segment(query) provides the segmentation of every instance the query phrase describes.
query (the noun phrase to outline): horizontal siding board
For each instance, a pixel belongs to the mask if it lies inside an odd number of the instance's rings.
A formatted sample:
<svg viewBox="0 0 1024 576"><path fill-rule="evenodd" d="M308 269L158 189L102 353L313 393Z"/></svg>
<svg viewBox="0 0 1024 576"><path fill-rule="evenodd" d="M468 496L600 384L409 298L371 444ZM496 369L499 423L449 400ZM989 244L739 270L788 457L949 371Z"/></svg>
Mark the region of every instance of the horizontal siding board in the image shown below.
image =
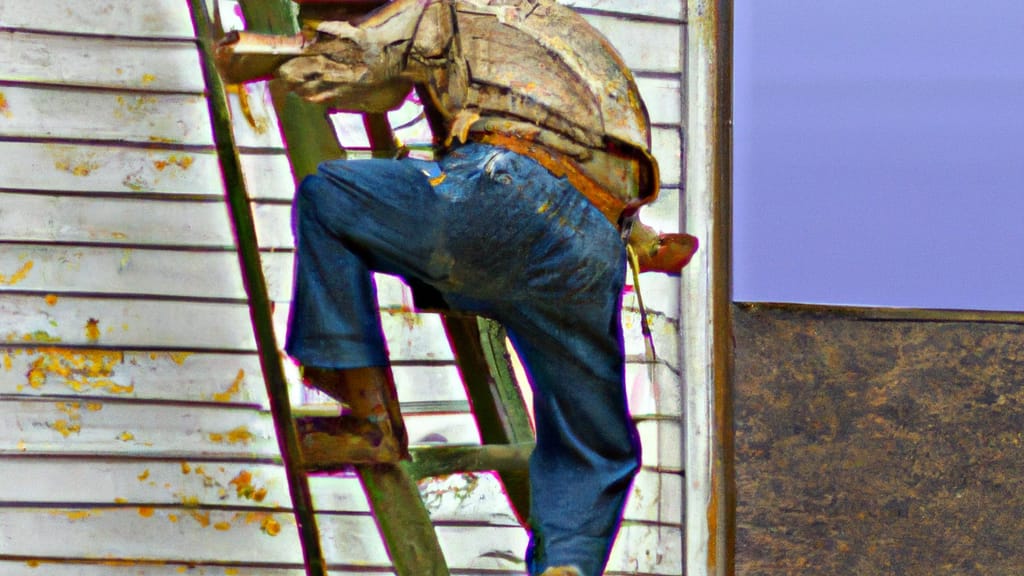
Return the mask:
<svg viewBox="0 0 1024 576"><path fill-rule="evenodd" d="M82 2L78 0L48 0L41 2L15 1L0 2L0 27L30 29L82 34L191 38L195 34L189 13L185 4L177 0L152 0L142 3L131 0L108 0L104 2Z"/></svg>
<svg viewBox="0 0 1024 576"><path fill-rule="evenodd" d="M681 121L682 104L681 100L680 79L674 78L637 76L636 80L641 96L649 112L650 120L653 124L665 125L670 124L678 125Z"/></svg>
<svg viewBox="0 0 1024 576"><path fill-rule="evenodd" d="M653 467L663 471L681 473L683 469L682 464L683 439L680 419L654 419L638 421L637 426L643 447L642 456L642 462L644 466Z"/></svg>
<svg viewBox="0 0 1024 576"><path fill-rule="evenodd" d="M215 406L136 405L120 402L62 400L48 401L0 400L0 414L3 418L0 428L0 455L67 455L89 456L93 455L183 459L192 458L275 459L279 453L269 413L253 410L228 410ZM471 415L466 414L407 415L410 441L415 444L479 444L479 439Z"/></svg>
<svg viewBox="0 0 1024 576"><path fill-rule="evenodd" d="M627 18L631 16L642 16L678 20L683 19L683 2L652 2L648 0L560 0L560 2L577 9L607 11L621 14Z"/></svg>
<svg viewBox="0 0 1024 576"><path fill-rule="evenodd" d="M99 400L104 398L180 402L213 402L228 405L267 406L266 391L256 354L222 354L179 352L126 352L109 349L63 348L57 345L26 347L9 344L0 348L0 395L37 398L50 397L68 399ZM392 368L401 401L407 411L423 411L422 406L456 404L466 400L466 393L456 368L454 364L433 366L413 365L397 365ZM297 389L298 371L292 362L285 362L286 375ZM301 393L295 391L295 402L302 402Z"/></svg>
<svg viewBox="0 0 1024 576"><path fill-rule="evenodd" d="M118 192L132 194L181 194L221 198L223 194L218 162L213 150L181 150L97 144L49 142L0 142L0 187L15 189L63 192Z"/></svg>
<svg viewBox="0 0 1024 576"><path fill-rule="evenodd" d="M621 574L652 574L668 576L677 576L683 572L682 553L682 542L683 536L681 528L674 526L662 526L646 524L635 524L624 522L611 552L606 573L610 576L617 576Z"/></svg>
<svg viewBox="0 0 1024 576"><path fill-rule="evenodd" d="M231 247L234 241L226 206L220 202L170 201L157 203L150 200L126 199L10 193L0 194L0 238L21 242L100 243L143 246Z"/></svg>
<svg viewBox="0 0 1024 576"><path fill-rule="evenodd" d="M146 517L138 509L100 508L37 509L5 509L0 516L0 534L5 535L5 549L16 550L23 556L48 556L130 560L289 564L300 566L302 561L294 518L288 513L266 513L224 510L182 510L156 508ZM329 563L387 566L390 562L371 516L322 516L318 519L325 542L324 552ZM278 524L281 530L274 536L263 528L268 518ZM41 534L61 535L59 538L39 538ZM335 535L344 534L342 543Z"/></svg>
<svg viewBox="0 0 1024 576"><path fill-rule="evenodd" d="M613 16L601 14L584 14L584 18L595 28L603 34L621 55L626 65L636 72L681 73L682 68L681 51L681 38L678 25L670 23L662 23L639 21L627 21Z"/></svg>
<svg viewBox="0 0 1024 576"><path fill-rule="evenodd" d="M199 461L184 459L180 461L39 459L33 458L5 458L0 461L0 470L5 480L0 487L0 502L19 502L48 507L73 505L82 506L170 507L179 506L232 508L277 508L290 506L290 498L283 466L240 462ZM311 476L310 485L317 510L322 513L368 514L370 509L358 478L353 473L333 476Z"/></svg>
<svg viewBox="0 0 1024 576"><path fill-rule="evenodd" d="M241 568L237 566L221 566L191 562L181 563L151 563L127 561L96 561L92 563L54 559L0 560L0 574L7 576L81 576L263 576L308 576L303 568L272 568L248 565ZM375 569L360 569L356 571L341 569L328 569L328 576L394 576L394 572L385 568Z"/></svg>
<svg viewBox="0 0 1024 576"><path fill-rule="evenodd" d="M27 266L32 266L20 281L0 285L0 291L76 292L83 293L201 298L244 299L246 295L240 273L237 254L233 251L184 251L136 248L53 245L7 244L0 253L0 274L8 277ZM265 253L260 256L271 299L277 301L288 300L291 296L293 256L289 253Z"/></svg>
<svg viewBox="0 0 1024 576"><path fill-rule="evenodd" d="M682 176L682 142L679 130L674 128L667 128L657 127L652 130L652 151L659 164L660 172L660 178L662 186L671 187L679 186Z"/></svg>
<svg viewBox="0 0 1024 576"><path fill-rule="evenodd" d="M208 106L202 95L138 93L115 91L74 90L63 87L21 86L0 86L0 91L7 103L4 114L0 115L0 137L16 137L111 140L147 143L168 143L198 145L211 145L212 139Z"/></svg>
<svg viewBox="0 0 1024 576"><path fill-rule="evenodd" d="M86 86L153 91L169 91L202 94L205 90L200 70L198 49L194 42L177 42L100 38L8 31L0 34L0 61L6 64L0 75L0 81L13 81L74 86Z"/></svg>

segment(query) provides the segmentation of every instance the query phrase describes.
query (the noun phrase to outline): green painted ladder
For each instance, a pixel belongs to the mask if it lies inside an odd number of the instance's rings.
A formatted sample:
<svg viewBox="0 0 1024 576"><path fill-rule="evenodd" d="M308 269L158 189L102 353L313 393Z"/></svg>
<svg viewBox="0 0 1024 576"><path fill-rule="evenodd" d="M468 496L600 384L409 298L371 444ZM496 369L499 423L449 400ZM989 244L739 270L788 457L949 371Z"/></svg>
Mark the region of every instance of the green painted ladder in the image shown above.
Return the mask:
<svg viewBox="0 0 1024 576"><path fill-rule="evenodd" d="M356 466L366 491L398 576L448 576L448 568L417 486L418 479L447 473L497 470L519 518L528 518L529 496L527 461L533 446L533 430L513 373L502 327L481 317L447 315L443 321L467 390L483 445L412 448L413 460L399 465ZM272 325L271 306L262 269L252 214L231 126L230 112L223 85L211 57L217 31L211 23L205 0L189 0L201 52L216 145L224 180L258 351L300 535L307 576L326 576L327 569L290 403L284 371ZM296 182L315 171L321 161L344 157L325 107L308 103L272 86L273 97ZM292 36L300 30L291 0L240 0L248 31ZM394 138L384 114L368 114L363 118L375 152L389 156L394 152Z"/></svg>

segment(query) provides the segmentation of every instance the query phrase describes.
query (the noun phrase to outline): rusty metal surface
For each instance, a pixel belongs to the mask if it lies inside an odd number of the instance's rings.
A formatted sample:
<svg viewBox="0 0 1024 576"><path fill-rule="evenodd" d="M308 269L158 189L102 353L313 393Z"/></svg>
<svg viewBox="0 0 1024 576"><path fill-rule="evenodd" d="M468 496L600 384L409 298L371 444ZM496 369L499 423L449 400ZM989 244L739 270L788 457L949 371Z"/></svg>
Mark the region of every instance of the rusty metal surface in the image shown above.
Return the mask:
<svg viewBox="0 0 1024 576"><path fill-rule="evenodd" d="M957 574L1019 574L1024 534L1019 528L1024 505L1024 355L1024 323L1003 316L944 322L937 313L873 315L807 307L742 305L734 308L737 511L737 573L748 575L819 574Z"/></svg>

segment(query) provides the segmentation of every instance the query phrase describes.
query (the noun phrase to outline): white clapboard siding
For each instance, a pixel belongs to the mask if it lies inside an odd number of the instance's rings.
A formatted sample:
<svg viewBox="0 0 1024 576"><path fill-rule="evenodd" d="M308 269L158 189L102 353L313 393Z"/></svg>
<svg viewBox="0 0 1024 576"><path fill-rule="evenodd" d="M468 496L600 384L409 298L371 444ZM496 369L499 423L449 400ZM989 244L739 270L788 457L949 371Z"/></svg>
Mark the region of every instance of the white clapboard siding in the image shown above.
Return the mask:
<svg viewBox="0 0 1024 576"><path fill-rule="evenodd" d="M0 4L0 27L42 30L64 33L92 34L99 35L192 39L194 32L187 10L183 10L179 0L150 0L144 3L132 2L82 2L78 0L46 0L30 2L7 0Z"/></svg>
<svg viewBox="0 0 1024 576"><path fill-rule="evenodd" d="M577 9L616 13L627 18L639 17L651 17L672 20L682 20L684 12L684 8L682 2L652 2L648 0L566 0L562 3Z"/></svg>
<svg viewBox="0 0 1024 576"><path fill-rule="evenodd" d="M231 566L204 565L193 563L181 563L151 562L128 560L96 560L91 563L68 563L42 559L28 559L24 560L0 560L0 574L7 576L69 576L261 576L306 576L306 572L300 568L268 568L247 566L243 569ZM329 576L394 576L394 571L385 568L377 569L360 568L356 571L343 569L328 569Z"/></svg>
<svg viewBox="0 0 1024 576"><path fill-rule="evenodd" d="M626 65L637 73L651 72L668 73L679 73L681 69L681 37L679 24L644 21L627 21L611 15L587 13L583 17L607 38L621 55Z"/></svg>
<svg viewBox="0 0 1024 576"><path fill-rule="evenodd" d="M169 91L202 94L205 89L200 71L198 50L194 41L172 42L39 33L23 31L5 31L0 37L0 60L5 63L0 80L63 85L105 87L154 91ZM122 8L130 2L117 2L116 10ZM180 2L177 10L186 10L187 6Z"/></svg>
<svg viewBox="0 0 1024 576"><path fill-rule="evenodd" d="M252 576L299 576L301 557L241 282L187 6L182 0L4 2L0 2L0 289L0 572L6 575L246 574ZM644 445L643 467L630 494L608 575L681 573L681 407L677 352L678 280L647 275L643 285L659 359L647 365L634 295L626 294L627 393ZM652 3L633 0L572 0L609 38L635 72L653 122L653 147L662 171L663 197L646 211L645 220L666 231L679 228L682 2ZM480 442L439 316L413 313L410 291L395 278L377 275L381 317L413 443L475 444ZM289 203L295 189L265 85L230 88L232 119L254 212L279 342L284 340L293 261ZM427 479L420 486L453 574L523 574L526 537L493 473ZM311 485L332 575L394 574L359 481L350 473L314 476ZM286 374L294 385L298 369L289 361Z"/></svg>

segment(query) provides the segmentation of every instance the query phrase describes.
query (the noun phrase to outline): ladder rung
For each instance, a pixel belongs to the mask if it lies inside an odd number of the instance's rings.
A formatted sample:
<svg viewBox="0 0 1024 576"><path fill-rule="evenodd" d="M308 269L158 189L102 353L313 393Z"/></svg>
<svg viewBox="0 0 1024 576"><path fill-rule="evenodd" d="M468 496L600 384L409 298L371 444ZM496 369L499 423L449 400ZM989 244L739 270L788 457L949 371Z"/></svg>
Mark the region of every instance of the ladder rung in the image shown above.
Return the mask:
<svg viewBox="0 0 1024 576"><path fill-rule="evenodd" d="M493 471L524 474L528 472L529 459L535 445L533 442L512 444L495 444L466 446L442 445L414 447L410 449L413 459L405 465L411 475L418 478L460 472Z"/></svg>

